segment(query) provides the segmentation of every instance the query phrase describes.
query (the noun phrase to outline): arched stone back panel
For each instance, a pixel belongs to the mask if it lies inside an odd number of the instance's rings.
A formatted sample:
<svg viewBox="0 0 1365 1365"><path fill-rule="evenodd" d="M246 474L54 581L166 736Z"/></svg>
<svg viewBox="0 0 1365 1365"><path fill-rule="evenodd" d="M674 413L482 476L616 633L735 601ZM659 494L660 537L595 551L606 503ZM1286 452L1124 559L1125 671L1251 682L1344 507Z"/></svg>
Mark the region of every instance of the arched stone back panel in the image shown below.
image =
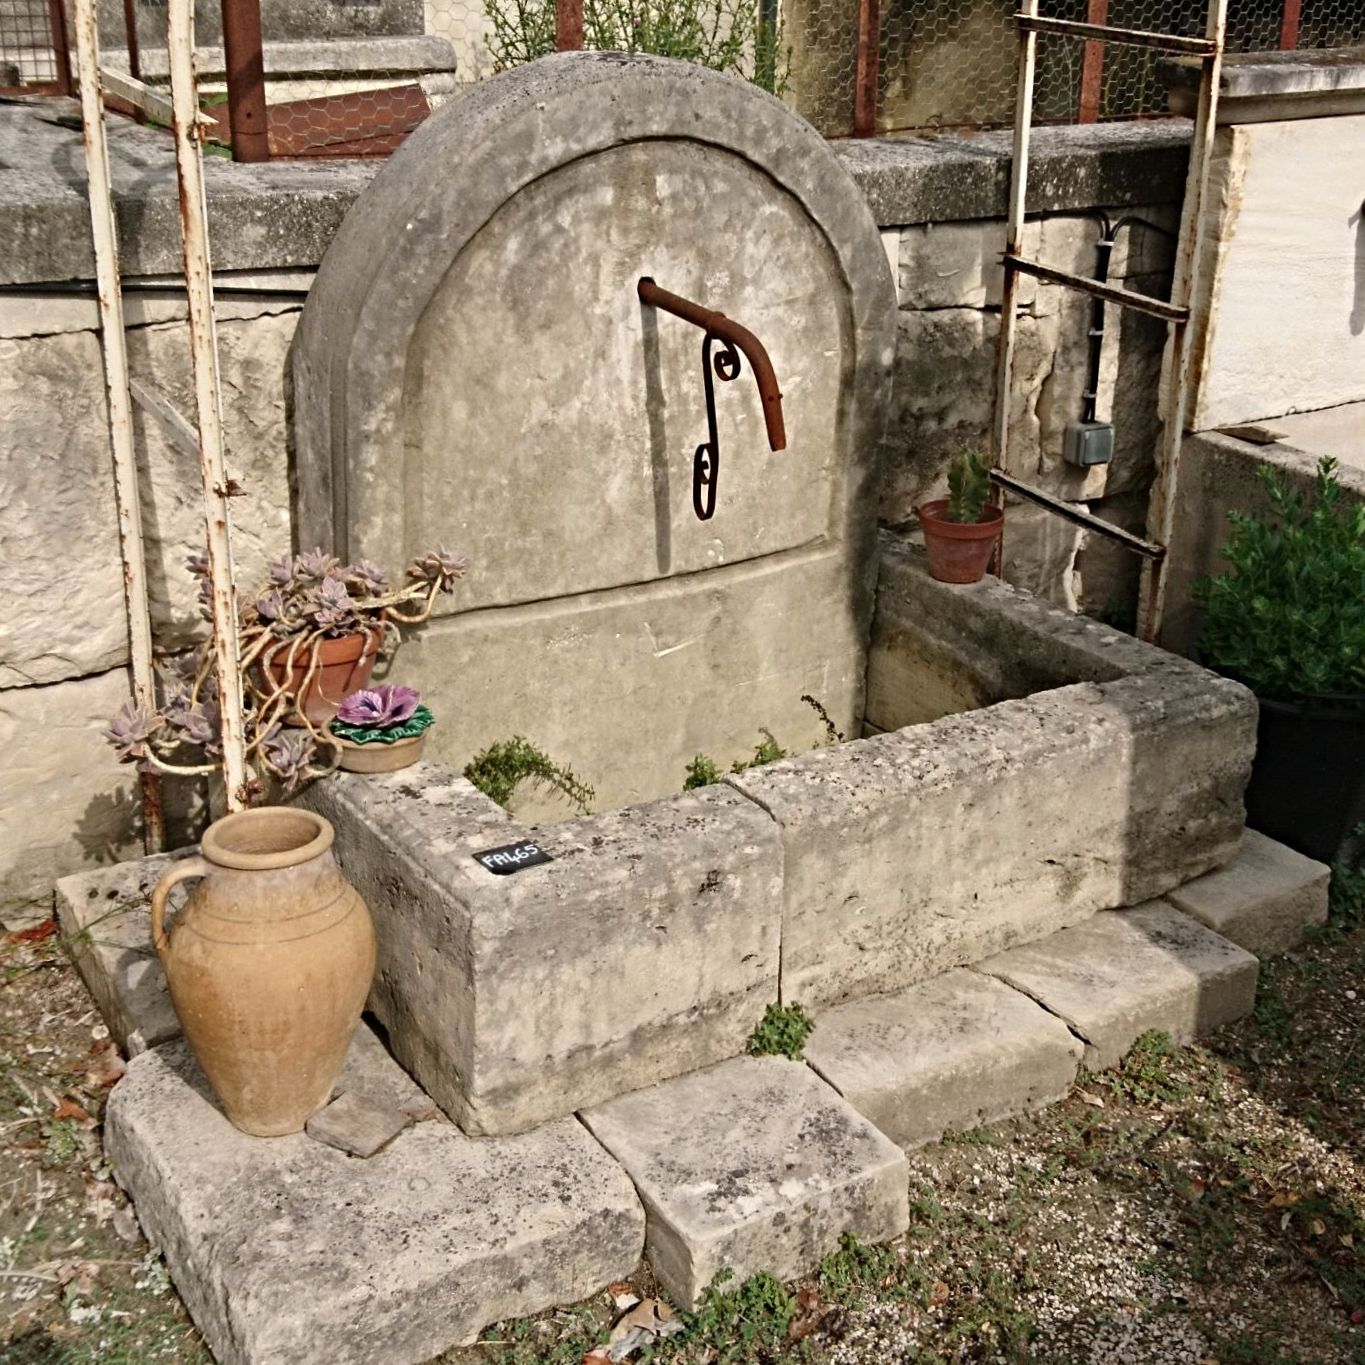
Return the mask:
<svg viewBox="0 0 1365 1365"><path fill-rule="evenodd" d="M893 339L894 291L881 241L859 193L821 138L777 101L744 82L663 58L565 53L475 87L431 118L388 163L351 211L323 262L304 312L293 356L300 541L395 566L436 542L470 554L470 577L401 653L393 673L424 688L441 720L431 739L436 755L459 765L488 742L522 732L580 771L608 805L675 791L695 752L726 761L751 751L765 726L789 747L813 743L821 729L800 694L817 695L850 735L859 723L873 572L876 464ZM751 367L715 390L721 459L716 516L703 524L691 512L692 451L706 436L700 330L640 304L634 288L641 275L745 324L767 345L783 394L789 448L769 451Z"/></svg>

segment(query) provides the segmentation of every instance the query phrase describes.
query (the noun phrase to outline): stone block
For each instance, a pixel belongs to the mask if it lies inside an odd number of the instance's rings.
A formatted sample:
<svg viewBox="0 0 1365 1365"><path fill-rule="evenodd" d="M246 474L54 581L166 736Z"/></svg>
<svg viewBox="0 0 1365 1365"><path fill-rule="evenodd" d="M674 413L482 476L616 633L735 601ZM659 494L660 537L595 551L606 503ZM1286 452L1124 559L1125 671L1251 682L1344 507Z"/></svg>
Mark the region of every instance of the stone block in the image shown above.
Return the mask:
<svg viewBox="0 0 1365 1365"><path fill-rule="evenodd" d="M738 1053L778 991L782 853L776 829L766 814L724 785L661 802L530 831L515 822L467 782L434 763L386 776L339 776L314 786L303 799L335 824L341 866L369 903L378 936L378 967L371 1002L398 1058L466 1132L509 1133ZM553 861L508 876L494 876L472 858L474 851L535 838Z"/></svg>
<svg viewBox="0 0 1365 1365"><path fill-rule="evenodd" d="M761 1270L785 1280L811 1270L846 1231L869 1243L890 1240L908 1226L908 1171L903 1153L806 1067L782 1058L745 1056L616 1099L580 1114L583 1122L632 1177L647 1210L646 1248L656 1277L678 1304L691 1308L719 1270L730 1269L738 1282Z"/></svg>
<svg viewBox="0 0 1365 1365"><path fill-rule="evenodd" d="M907 227L901 234L899 257L899 299L901 308L924 309L955 308L1000 308L1003 283L1003 256L1005 249L1005 221L991 218L979 221L931 223ZM1040 224L1032 221L1025 228L1024 255L1038 257ZM1037 282L1030 276L1019 277L1018 303L1028 306L1037 295Z"/></svg>
<svg viewBox="0 0 1365 1365"><path fill-rule="evenodd" d="M307 1135L316 1141L363 1159L371 1158L402 1132L412 1120L410 1115L391 1103L378 1103L364 1098L351 1091L345 1091L308 1119L305 1129Z"/></svg>
<svg viewBox="0 0 1365 1365"><path fill-rule="evenodd" d="M301 538L390 564L449 539L477 566L407 660L440 693L458 673L460 696L432 740L450 761L519 729L583 773L608 805L651 799L681 785L681 768L697 751L737 740L751 750L760 725L776 729L799 712L802 691L820 692L844 729L857 725L870 603L876 467L893 346L895 289L878 228L832 150L805 122L748 83L657 56L564 52L477 86L426 120L355 205L318 271L291 355ZM700 419L696 330L663 310L641 305L636 286L646 272L667 288L742 320L765 345L782 389L787 446L770 450L761 397L749 373L716 397L729 456L714 519L698 520L679 449L696 450ZM576 244L591 244L592 271L559 270L554 290L540 286L541 269ZM458 182L430 174L432 164L459 165ZM725 253L697 253L697 240L727 241Z"/></svg>
<svg viewBox="0 0 1365 1365"><path fill-rule="evenodd" d="M978 964L979 969L1028 994L1061 1019L1086 1042L1083 1066L1095 1072L1117 1065L1140 1035L1151 1030L1162 1030L1183 1045L1245 1015L1253 1008L1259 963L1254 956L1161 900L1122 912L1106 912L1035 943L991 957Z"/></svg>
<svg viewBox="0 0 1365 1365"><path fill-rule="evenodd" d="M150 895L166 868L182 854L161 854L63 878L56 886L56 908L61 927L77 967L115 1041L132 1055L181 1035L162 968L150 940ZM181 903L186 890L179 889Z"/></svg>
<svg viewBox="0 0 1365 1365"><path fill-rule="evenodd" d="M275 1139L250 1138L223 1117L183 1043L175 1042L138 1055L108 1098L104 1147L150 1241L164 1256L178 1291L220 1365L414 1365L474 1339L487 1324L581 1298L634 1271L643 1242L644 1217L629 1179L574 1119L562 1120L517 1138L475 1141L444 1120L415 1123L370 1160L357 1160L301 1134ZM417 1090L363 1026L339 1084L377 1103L402 1106Z"/></svg>
<svg viewBox="0 0 1365 1365"><path fill-rule="evenodd" d="M1169 892L1167 900L1218 933L1261 958L1272 957L1300 945L1308 928L1327 922L1331 869L1248 827L1236 856L1221 868Z"/></svg>
<svg viewBox="0 0 1365 1365"><path fill-rule="evenodd" d="M960 968L896 993L854 1000L820 1014L804 1052L809 1064L880 1131L907 1150L934 1140L947 1131L966 1130L1042 1106L1066 1096L1074 1080L1084 1047L1061 1021L1022 994L989 977Z"/></svg>
<svg viewBox="0 0 1365 1365"><path fill-rule="evenodd" d="M42 902L50 914L53 884L63 875L117 861L133 851L139 810L135 775L131 767L121 766L101 734L129 693L129 681L122 669L49 686L0 689L0 752L5 753L0 789L0 915ZM106 610L123 614L121 599L106 605ZM116 576L110 591L119 591Z"/></svg>
<svg viewBox="0 0 1365 1365"><path fill-rule="evenodd" d="M1183 662L1158 658L1148 671L1111 682L1073 685L767 765L727 779L774 816L785 849L782 997L816 1009L864 994L894 990L1081 921L1097 910L1144 901L1226 861L1235 850L1243 822L1242 797L1254 748L1255 702L1247 690Z"/></svg>

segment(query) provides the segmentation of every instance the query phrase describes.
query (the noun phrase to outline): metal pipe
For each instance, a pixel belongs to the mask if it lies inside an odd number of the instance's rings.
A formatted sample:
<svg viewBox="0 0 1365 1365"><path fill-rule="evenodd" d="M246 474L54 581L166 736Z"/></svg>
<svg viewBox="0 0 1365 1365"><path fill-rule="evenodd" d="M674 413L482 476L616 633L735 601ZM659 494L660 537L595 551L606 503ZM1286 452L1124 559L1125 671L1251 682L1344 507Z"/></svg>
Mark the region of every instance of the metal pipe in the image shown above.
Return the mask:
<svg viewBox="0 0 1365 1365"><path fill-rule="evenodd" d="M879 73L880 41L880 0L859 0L859 10L855 86L854 135L861 137L873 136L876 131Z"/></svg>
<svg viewBox="0 0 1365 1365"><path fill-rule="evenodd" d="M1021 12L1018 18L1019 25L1026 32L1075 38L1203 56L1210 55L1213 50L1211 40L1146 30L1132 29L1039 16L1035 12L1029 13Z"/></svg>
<svg viewBox="0 0 1365 1365"><path fill-rule="evenodd" d="M96 267L100 332L113 463L114 487L130 653L133 700L148 712L156 710L153 646L146 577L124 319L120 286L117 233L112 196L99 64L98 30L95 0L75 0L75 32L88 196ZM140 774L146 851L159 852L165 842L159 779L154 772Z"/></svg>
<svg viewBox="0 0 1365 1365"><path fill-rule="evenodd" d="M222 0L221 10L231 144L234 159L241 162L262 162L270 159L260 6L259 0Z"/></svg>
<svg viewBox="0 0 1365 1365"><path fill-rule="evenodd" d="M98 294L98 283L86 280L74 280L0 285L0 296L25 295L88 296ZM215 279L213 285L215 295L289 299L307 298L309 291L308 287L256 286L225 283ZM122 294L140 294L183 296L188 292L185 282L163 282L124 280L120 286Z"/></svg>
<svg viewBox="0 0 1365 1365"><path fill-rule="evenodd" d="M638 281L637 292L641 302L681 318L711 335L738 348L751 363L761 398L768 442L772 451L781 451L787 447L781 394L775 373L766 349L752 332L722 313L708 309L661 288L648 276Z"/></svg>
<svg viewBox="0 0 1365 1365"><path fill-rule="evenodd" d="M243 810L252 794L245 754L245 733L236 594L230 530L230 509L221 414L221 392L214 321L207 218L194 65L193 0L171 0L168 9L168 38L174 133L193 374L198 423L201 477L206 528L215 673L218 686L227 810Z"/></svg>
<svg viewBox="0 0 1365 1365"><path fill-rule="evenodd" d="M1188 309L1180 305L1137 292L1102 283L1090 278L1055 269L1026 258L1011 255L1006 256L1007 265L1012 264L1014 270L1042 280L1078 290L1094 297L1148 314L1170 322L1183 322L1188 314Z"/></svg>
<svg viewBox="0 0 1365 1365"><path fill-rule="evenodd" d="M1284 0L1279 40L1280 48L1286 50L1298 49L1300 33L1302 0Z"/></svg>
<svg viewBox="0 0 1365 1365"><path fill-rule="evenodd" d="M1146 541L1119 527L1078 508L1053 495L997 470L991 470L990 477L993 484L1041 507L1061 518L1101 536L1112 540L1139 555L1153 561L1161 560L1166 554L1166 547Z"/></svg>

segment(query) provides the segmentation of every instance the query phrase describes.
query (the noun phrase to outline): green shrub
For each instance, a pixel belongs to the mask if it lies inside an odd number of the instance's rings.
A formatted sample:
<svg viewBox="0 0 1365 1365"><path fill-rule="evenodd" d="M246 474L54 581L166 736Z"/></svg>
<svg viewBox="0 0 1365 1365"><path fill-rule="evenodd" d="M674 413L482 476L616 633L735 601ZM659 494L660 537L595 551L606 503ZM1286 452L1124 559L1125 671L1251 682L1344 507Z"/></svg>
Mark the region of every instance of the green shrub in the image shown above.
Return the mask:
<svg viewBox="0 0 1365 1365"><path fill-rule="evenodd" d="M765 728L759 730L762 738L755 748L752 759L733 761L729 772L736 774L788 757L787 751L781 748L770 731ZM685 768L684 792L720 782L724 775L718 764L706 754L698 753Z"/></svg>
<svg viewBox="0 0 1365 1365"><path fill-rule="evenodd" d="M584 0L584 42L587 49L649 53L686 60L712 69L744 76L770 93L783 94L790 77L790 48L784 46L780 21L764 22L762 0ZM545 55L555 50L555 0L485 0L485 12L493 29L488 42L498 73Z"/></svg>
<svg viewBox="0 0 1365 1365"><path fill-rule="evenodd" d="M815 1026L813 1021L799 1003L786 1006L771 1002L767 1007L763 1018L748 1041L746 1050L751 1055L781 1055L793 1060L800 1060L804 1046Z"/></svg>
<svg viewBox="0 0 1365 1365"><path fill-rule="evenodd" d="M981 520L990 494L989 463L983 455L974 451L965 451L954 461L949 473L949 497L946 515L948 520L959 523L975 523Z"/></svg>
<svg viewBox="0 0 1365 1365"><path fill-rule="evenodd" d="M494 743L477 755L464 769L464 776L493 801L506 808L519 785L524 781L555 791L564 797L582 813L586 813L595 795L594 789L581 781L570 768L558 764L524 737L517 735L508 740Z"/></svg>
<svg viewBox="0 0 1365 1365"><path fill-rule="evenodd" d="M1266 514L1228 513L1233 531L1221 554L1230 569L1200 581L1194 592L1207 617L1199 639L1200 656L1209 666L1248 685L1261 696L1284 699L1324 693L1365 694L1365 504L1348 505L1336 476L1337 461L1325 457L1319 464L1312 498L1290 487L1281 473L1264 468L1259 472L1271 506Z"/></svg>

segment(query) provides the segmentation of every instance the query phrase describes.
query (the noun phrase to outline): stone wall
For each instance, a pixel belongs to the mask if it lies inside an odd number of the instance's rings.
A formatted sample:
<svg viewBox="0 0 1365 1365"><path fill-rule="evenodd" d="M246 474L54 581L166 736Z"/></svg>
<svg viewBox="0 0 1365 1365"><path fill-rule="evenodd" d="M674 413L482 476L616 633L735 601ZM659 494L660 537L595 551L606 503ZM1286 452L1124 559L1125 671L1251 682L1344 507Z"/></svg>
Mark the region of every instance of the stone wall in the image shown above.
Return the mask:
<svg viewBox="0 0 1365 1365"><path fill-rule="evenodd" d="M14 590L0 609L0 738L9 759L0 785L0 917L46 901L55 877L134 852L136 805L131 770L118 767L99 733L127 693L126 648L99 345L93 302L9 293L0 298L0 533ZM976 139L898 139L836 144L838 152L871 206L899 281L899 337L892 435L883 464L882 516L899 521L937 485L950 454L985 435L999 288L991 261L1001 239L1009 141L990 134ZM1080 390L1085 321L1050 291L1038 290L1026 319L1018 405L1033 468L1022 473L1132 526L1143 518L1159 340L1126 320L1109 351L1107 386L1125 422L1114 467L1082 478L1048 453ZM291 300L222 300L219 313L230 465L247 492L234 506L242 580L250 585L291 538L284 370L299 308ZM374 173L374 162L237 166L214 160L207 168L216 265L238 283L305 285L343 213ZM1183 176L1185 134L1178 127L1043 130L1035 148L1039 207L1057 211L1041 230L1064 267L1084 266L1097 230L1083 212L1100 203L1169 220ZM0 161L27 168L0 209L0 285L88 278L91 272L77 131L54 121L55 106L0 111ZM150 576L160 646L182 648L199 628L183 555L198 541L198 468L138 420ZM115 123L110 143L127 271L173 271L178 247L173 184L165 141L150 129ZM1012 573L1026 585L1095 611L1129 591L1125 563L1018 509L1011 517ZM168 300L128 296L132 370L192 412L183 316ZM1116 274L1160 288L1165 261L1161 240L1147 235L1131 265L1117 257Z"/></svg>

